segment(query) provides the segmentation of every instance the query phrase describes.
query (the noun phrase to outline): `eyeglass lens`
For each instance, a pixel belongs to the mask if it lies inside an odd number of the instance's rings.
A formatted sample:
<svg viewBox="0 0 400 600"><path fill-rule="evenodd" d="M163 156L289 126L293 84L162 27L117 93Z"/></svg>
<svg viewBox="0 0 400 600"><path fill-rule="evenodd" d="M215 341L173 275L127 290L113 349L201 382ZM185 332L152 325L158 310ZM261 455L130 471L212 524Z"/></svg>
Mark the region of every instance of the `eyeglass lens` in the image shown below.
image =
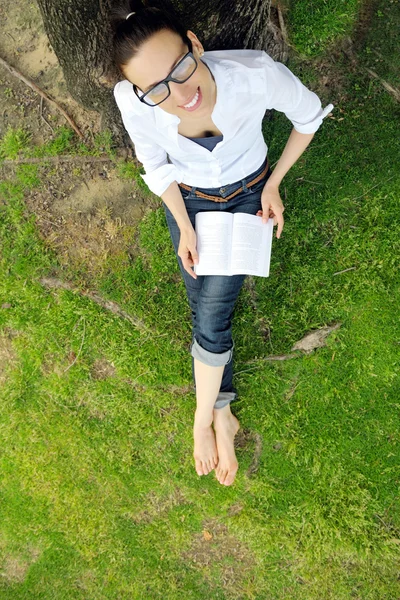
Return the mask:
<svg viewBox="0 0 400 600"><path fill-rule="evenodd" d="M191 56L187 56L171 73L170 76L178 82L184 82L191 76L194 71L196 67L196 63ZM152 103L157 104L161 102L168 97L169 93L167 85L165 83L161 83L154 88L146 95L145 99L148 103Z"/></svg>

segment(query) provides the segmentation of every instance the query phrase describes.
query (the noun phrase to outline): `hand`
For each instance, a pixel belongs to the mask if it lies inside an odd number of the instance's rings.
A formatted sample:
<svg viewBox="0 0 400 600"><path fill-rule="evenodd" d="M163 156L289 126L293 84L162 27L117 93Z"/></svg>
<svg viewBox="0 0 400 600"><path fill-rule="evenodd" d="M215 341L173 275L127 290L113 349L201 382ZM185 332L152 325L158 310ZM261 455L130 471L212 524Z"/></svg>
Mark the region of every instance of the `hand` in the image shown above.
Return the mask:
<svg viewBox="0 0 400 600"><path fill-rule="evenodd" d="M195 279L197 279L197 276L192 269L193 265L198 263L198 255L196 247L196 235L193 227L186 229L182 229L180 233L180 241L178 249L178 256L181 258L184 269Z"/></svg>
<svg viewBox="0 0 400 600"><path fill-rule="evenodd" d="M274 226L278 224L276 236L279 240L284 224L283 212L285 210L277 187L268 186L268 181L263 189L261 197L262 210L257 212L257 216L262 216L264 224L266 223L269 217L274 218Z"/></svg>

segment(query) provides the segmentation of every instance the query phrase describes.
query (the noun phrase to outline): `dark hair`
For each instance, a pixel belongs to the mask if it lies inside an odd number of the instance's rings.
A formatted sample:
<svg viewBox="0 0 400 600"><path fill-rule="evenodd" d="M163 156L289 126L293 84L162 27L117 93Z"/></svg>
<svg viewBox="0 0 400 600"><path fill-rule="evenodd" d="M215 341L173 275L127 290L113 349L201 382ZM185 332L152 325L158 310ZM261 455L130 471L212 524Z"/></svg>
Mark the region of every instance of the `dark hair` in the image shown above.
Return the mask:
<svg viewBox="0 0 400 600"><path fill-rule="evenodd" d="M120 76L124 77L122 69L138 52L141 45L157 32L164 30L169 30L179 35L185 44L190 45L190 41L186 34L187 30L173 11L172 6L170 12L167 12L154 6L151 7L143 4L141 0L127 0L114 4L110 11L110 24L114 34L112 46L112 59L118 71ZM126 18L130 12L136 12L127 19Z"/></svg>

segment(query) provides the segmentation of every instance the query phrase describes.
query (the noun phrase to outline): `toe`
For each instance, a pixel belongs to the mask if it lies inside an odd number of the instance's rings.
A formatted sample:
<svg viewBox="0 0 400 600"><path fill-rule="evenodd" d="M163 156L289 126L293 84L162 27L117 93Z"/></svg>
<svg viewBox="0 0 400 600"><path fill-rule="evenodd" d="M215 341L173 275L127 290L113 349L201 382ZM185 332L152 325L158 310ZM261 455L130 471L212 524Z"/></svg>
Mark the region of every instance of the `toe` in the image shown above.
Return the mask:
<svg viewBox="0 0 400 600"><path fill-rule="evenodd" d="M236 474L236 470L234 470L230 472L229 471L225 479L224 484L228 486L232 484L235 478Z"/></svg>
<svg viewBox="0 0 400 600"><path fill-rule="evenodd" d="M207 464L206 462L202 462L202 466L203 472L206 476L209 473L209 469Z"/></svg>
<svg viewBox="0 0 400 600"><path fill-rule="evenodd" d="M198 475L200 476L204 474L203 471L201 461L197 460L195 460L196 465L195 468Z"/></svg>
<svg viewBox="0 0 400 600"><path fill-rule="evenodd" d="M221 471L220 474L219 478L219 482L223 485L226 477L227 472L225 471Z"/></svg>

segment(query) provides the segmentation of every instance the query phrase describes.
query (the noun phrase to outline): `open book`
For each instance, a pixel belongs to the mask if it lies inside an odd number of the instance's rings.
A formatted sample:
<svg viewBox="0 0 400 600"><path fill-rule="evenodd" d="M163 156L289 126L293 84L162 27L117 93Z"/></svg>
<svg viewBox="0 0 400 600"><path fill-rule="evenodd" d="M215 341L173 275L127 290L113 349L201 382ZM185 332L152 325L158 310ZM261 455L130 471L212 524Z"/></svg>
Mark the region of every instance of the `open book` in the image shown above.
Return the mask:
<svg viewBox="0 0 400 600"><path fill-rule="evenodd" d="M197 248L199 256L199 263L193 267L196 275L225 275L246 274L265 277L269 276L270 261L272 244L273 224L273 218L269 218L266 224L262 222L262 217L243 213L233 213L211 211L196 213L195 220L195 228L197 239Z"/></svg>

